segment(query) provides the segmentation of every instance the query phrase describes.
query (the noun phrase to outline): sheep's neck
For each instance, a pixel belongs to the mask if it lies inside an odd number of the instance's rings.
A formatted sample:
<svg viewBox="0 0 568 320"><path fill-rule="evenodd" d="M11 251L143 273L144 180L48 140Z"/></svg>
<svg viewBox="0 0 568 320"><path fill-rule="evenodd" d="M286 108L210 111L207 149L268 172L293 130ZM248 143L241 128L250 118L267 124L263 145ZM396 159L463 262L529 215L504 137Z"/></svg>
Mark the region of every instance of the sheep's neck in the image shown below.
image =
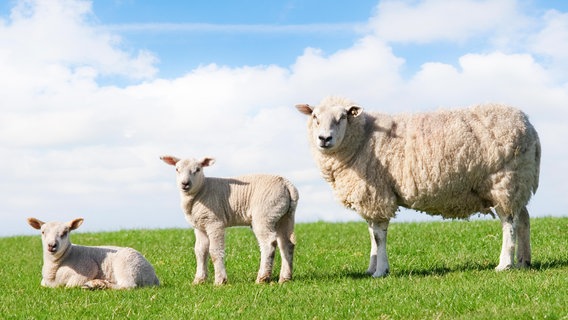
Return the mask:
<svg viewBox="0 0 568 320"><path fill-rule="evenodd" d="M61 262L65 260L70 254L74 245L69 245L68 247L60 256L56 257L47 253L44 253L44 264L42 270L43 278L50 281L54 281L56 276L57 270L59 269Z"/></svg>

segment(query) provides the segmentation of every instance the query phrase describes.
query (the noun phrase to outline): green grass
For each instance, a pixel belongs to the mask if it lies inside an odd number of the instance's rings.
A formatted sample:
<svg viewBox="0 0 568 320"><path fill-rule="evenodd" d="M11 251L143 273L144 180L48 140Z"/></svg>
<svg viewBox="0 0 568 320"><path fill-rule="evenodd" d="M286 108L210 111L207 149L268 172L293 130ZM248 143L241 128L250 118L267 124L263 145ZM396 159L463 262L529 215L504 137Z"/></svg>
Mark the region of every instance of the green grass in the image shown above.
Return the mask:
<svg viewBox="0 0 568 320"><path fill-rule="evenodd" d="M0 238L1 259L0 264L0 319L72 319L83 318L122 319L126 318L147 319L357 319L568 319L568 218L540 218L532 220L533 268L526 270L512 270L500 273L494 271L500 251L501 233L498 221L457 221L422 223L392 223L389 232L388 250L392 273L387 278L373 279L365 274L368 262L369 241L366 225L362 223L322 223L300 224L296 226L297 242L294 281L283 284L254 285L259 259L256 241L248 228L234 228L228 230L226 262L229 284L222 287L213 286L211 278L207 284L191 286L195 270L193 250L194 236L190 229L141 230L99 233L77 233L72 235L73 242L86 245L112 244L137 248L152 262L162 283L162 287L120 291L87 291L79 289L52 289L40 287L41 273L41 241L39 236Z"/></svg>

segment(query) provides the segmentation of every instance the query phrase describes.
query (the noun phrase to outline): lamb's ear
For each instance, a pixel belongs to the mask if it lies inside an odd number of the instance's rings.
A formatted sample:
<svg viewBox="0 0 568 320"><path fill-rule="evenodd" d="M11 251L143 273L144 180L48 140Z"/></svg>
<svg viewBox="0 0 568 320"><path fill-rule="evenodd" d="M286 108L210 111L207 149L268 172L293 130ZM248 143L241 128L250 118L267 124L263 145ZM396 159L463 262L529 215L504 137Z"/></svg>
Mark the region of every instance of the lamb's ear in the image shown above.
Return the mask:
<svg viewBox="0 0 568 320"><path fill-rule="evenodd" d="M299 112L300 112L306 115L311 115L313 111L313 107L312 107L307 104L299 104L295 106Z"/></svg>
<svg viewBox="0 0 568 320"><path fill-rule="evenodd" d="M27 219L29 225L35 229L40 230L42 225L45 224L44 222L35 218L30 217L30 218Z"/></svg>
<svg viewBox="0 0 568 320"><path fill-rule="evenodd" d="M173 156L165 155L166 156L161 156L160 159L166 163L171 165L173 166L177 165L176 164L180 159Z"/></svg>
<svg viewBox="0 0 568 320"><path fill-rule="evenodd" d="M356 117L360 115L363 111L363 108L356 105L352 105L354 106L350 106L347 110L349 116Z"/></svg>
<svg viewBox="0 0 568 320"><path fill-rule="evenodd" d="M70 230L74 230L81 226L84 220L83 218L78 218L73 220L69 222L68 221L68 225Z"/></svg>
<svg viewBox="0 0 568 320"><path fill-rule="evenodd" d="M215 163L215 159L214 158L206 157L202 159L200 163L202 167L207 167L213 165Z"/></svg>

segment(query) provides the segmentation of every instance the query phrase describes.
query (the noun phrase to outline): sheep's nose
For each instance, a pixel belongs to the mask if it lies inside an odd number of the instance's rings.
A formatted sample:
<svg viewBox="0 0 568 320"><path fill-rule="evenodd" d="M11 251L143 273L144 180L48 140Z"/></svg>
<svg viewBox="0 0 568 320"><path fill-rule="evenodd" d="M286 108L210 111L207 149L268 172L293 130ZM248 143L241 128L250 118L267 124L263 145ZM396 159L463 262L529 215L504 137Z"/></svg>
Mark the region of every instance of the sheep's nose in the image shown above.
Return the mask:
<svg viewBox="0 0 568 320"><path fill-rule="evenodd" d="M187 181L189 182L182 182L181 184L181 188L185 191L189 191L191 188L191 182Z"/></svg>
<svg viewBox="0 0 568 320"><path fill-rule="evenodd" d="M54 253L56 252L58 247L57 243L53 243L55 244L48 244L48 250L49 252Z"/></svg>
<svg viewBox="0 0 568 320"><path fill-rule="evenodd" d="M319 137L318 135L318 139L323 143L327 143L331 141L332 137L330 136L324 136L320 135Z"/></svg>

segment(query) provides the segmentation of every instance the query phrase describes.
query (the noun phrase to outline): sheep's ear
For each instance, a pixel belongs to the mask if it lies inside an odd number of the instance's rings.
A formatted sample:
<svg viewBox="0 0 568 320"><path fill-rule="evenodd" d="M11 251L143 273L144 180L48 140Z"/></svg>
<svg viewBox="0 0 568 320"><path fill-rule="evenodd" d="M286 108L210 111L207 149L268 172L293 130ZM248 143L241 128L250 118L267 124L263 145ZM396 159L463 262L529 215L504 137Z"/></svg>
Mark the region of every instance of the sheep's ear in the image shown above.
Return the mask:
<svg viewBox="0 0 568 320"><path fill-rule="evenodd" d="M179 159L175 157L166 155L167 156L161 156L160 159L166 163L171 165L173 166L177 165L175 164L181 159Z"/></svg>
<svg viewBox="0 0 568 320"><path fill-rule="evenodd" d="M35 218L30 217L30 218L27 219L29 225L35 229L36 229L40 230L42 225L45 224L44 222Z"/></svg>
<svg viewBox="0 0 568 320"><path fill-rule="evenodd" d="M213 158L206 157L201 160L201 166L203 167L207 167L213 165L215 163L215 159Z"/></svg>
<svg viewBox="0 0 568 320"><path fill-rule="evenodd" d="M349 116L356 117L360 115L363 111L363 108L362 108L358 106L354 105L350 107L347 110Z"/></svg>
<svg viewBox="0 0 568 320"><path fill-rule="evenodd" d="M312 107L307 104L299 104L295 106L299 112L300 112L306 115L311 115L313 111L313 107Z"/></svg>
<svg viewBox="0 0 568 320"><path fill-rule="evenodd" d="M68 221L68 225L70 230L74 230L81 226L84 220L83 218L78 218L73 220L69 222Z"/></svg>

